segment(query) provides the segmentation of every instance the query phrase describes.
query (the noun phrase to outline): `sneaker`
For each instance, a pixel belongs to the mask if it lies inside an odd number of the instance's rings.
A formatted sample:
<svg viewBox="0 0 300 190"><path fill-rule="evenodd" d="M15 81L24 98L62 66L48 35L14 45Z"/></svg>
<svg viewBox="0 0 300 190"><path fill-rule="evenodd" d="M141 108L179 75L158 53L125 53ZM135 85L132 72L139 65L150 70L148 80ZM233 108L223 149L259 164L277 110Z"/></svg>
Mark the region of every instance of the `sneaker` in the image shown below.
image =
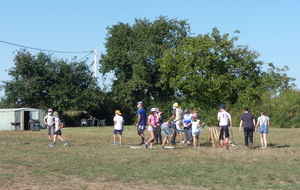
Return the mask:
<svg viewBox="0 0 300 190"><path fill-rule="evenodd" d="M180 144L184 144L185 142L183 139L180 143Z"/></svg>
<svg viewBox="0 0 300 190"><path fill-rule="evenodd" d="M138 145L143 145L145 143L143 142L142 142Z"/></svg>
<svg viewBox="0 0 300 190"><path fill-rule="evenodd" d="M116 143L112 143L111 145L116 145Z"/></svg>
<svg viewBox="0 0 300 190"><path fill-rule="evenodd" d="M66 141L63 145L64 147L67 146L68 143Z"/></svg>
<svg viewBox="0 0 300 190"><path fill-rule="evenodd" d="M148 148L148 144L145 143L144 146L145 150L146 149Z"/></svg>
<svg viewBox="0 0 300 190"><path fill-rule="evenodd" d="M49 144L50 147L54 147L54 144Z"/></svg>
<svg viewBox="0 0 300 190"><path fill-rule="evenodd" d="M227 146L230 147L232 145L228 142L224 144Z"/></svg>
<svg viewBox="0 0 300 190"><path fill-rule="evenodd" d="M175 141L171 141L171 145L176 145Z"/></svg>
<svg viewBox="0 0 300 190"><path fill-rule="evenodd" d="M121 143L120 146L123 146Z"/></svg>
<svg viewBox="0 0 300 190"><path fill-rule="evenodd" d="M149 139L150 138L146 138L145 141L145 143L147 143Z"/></svg>

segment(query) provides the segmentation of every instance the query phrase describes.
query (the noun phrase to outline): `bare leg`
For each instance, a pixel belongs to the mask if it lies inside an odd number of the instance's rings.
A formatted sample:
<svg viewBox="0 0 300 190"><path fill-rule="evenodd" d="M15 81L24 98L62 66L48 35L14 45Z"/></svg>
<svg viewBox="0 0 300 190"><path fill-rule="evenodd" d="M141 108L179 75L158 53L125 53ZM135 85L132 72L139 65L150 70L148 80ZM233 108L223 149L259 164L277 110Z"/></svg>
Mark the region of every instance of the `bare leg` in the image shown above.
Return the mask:
<svg viewBox="0 0 300 190"><path fill-rule="evenodd" d="M116 134L113 134L113 143L116 143Z"/></svg>

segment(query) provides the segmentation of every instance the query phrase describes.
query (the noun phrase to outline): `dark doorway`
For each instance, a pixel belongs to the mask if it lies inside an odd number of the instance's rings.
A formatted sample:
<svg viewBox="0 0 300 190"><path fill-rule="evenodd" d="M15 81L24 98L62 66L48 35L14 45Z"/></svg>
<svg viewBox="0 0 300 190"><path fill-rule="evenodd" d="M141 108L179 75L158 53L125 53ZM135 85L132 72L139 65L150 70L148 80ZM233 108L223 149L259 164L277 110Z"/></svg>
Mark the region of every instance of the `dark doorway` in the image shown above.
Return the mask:
<svg viewBox="0 0 300 190"><path fill-rule="evenodd" d="M24 126L24 130L30 130L29 127L30 113L29 111L24 111L24 122L23 120Z"/></svg>

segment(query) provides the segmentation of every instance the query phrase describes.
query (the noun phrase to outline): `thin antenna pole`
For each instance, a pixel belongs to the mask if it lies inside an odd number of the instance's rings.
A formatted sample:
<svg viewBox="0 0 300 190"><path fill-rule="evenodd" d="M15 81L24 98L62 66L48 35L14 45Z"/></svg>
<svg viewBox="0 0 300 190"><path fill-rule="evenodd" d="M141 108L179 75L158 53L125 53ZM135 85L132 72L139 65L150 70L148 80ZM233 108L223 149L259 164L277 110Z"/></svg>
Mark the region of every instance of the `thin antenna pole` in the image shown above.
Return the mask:
<svg viewBox="0 0 300 190"><path fill-rule="evenodd" d="M97 78L98 66L98 50L94 50L94 65L93 63L94 69L94 78L98 79Z"/></svg>

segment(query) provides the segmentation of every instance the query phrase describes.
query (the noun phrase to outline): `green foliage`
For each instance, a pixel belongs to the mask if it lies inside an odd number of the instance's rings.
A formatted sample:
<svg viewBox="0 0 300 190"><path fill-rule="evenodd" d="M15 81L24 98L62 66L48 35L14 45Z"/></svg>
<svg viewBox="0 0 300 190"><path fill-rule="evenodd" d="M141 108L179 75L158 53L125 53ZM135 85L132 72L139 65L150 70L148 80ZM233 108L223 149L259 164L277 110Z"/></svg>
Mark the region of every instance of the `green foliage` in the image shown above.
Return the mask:
<svg viewBox="0 0 300 190"><path fill-rule="evenodd" d="M162 89L159 84L161 79L160 67L157 63L157 59L162 57L165 50L176 46L189 32L189 27L186 21L179 21L160 16L158 19L152 22L146 19L136 19L134 24L131 27L129 24L119 23L118 24L108 28L107 41L105 44L107 53L102 55L100 61L101 67L100 72L104 74L112 71L115 75L115 80L113 80L112 89L116 101L121 103L123 109L135 112L135 106L137 101L143 100L148 106L150 102L167 102L173 100L174 91L170 88Z"/></svg>
<svg viewBox="0 0 300 190"><path fill-rule="evenodd" d="M96 86L96 82L91 73L87 65L83 62L73 62L69 63L63 60L54 60L51 56L41 52L34 56L25 50L17 51L14 61L16 66L9 70L9 74L13 79L10 81L5 81L3 87L5 89L6 97L4 101L9 104L14 103L18 100L23 107L30 107L46 109L50 107L58 111L75 110L93 110L99 108L97 103L101 96L100 89Z"/></svg>

